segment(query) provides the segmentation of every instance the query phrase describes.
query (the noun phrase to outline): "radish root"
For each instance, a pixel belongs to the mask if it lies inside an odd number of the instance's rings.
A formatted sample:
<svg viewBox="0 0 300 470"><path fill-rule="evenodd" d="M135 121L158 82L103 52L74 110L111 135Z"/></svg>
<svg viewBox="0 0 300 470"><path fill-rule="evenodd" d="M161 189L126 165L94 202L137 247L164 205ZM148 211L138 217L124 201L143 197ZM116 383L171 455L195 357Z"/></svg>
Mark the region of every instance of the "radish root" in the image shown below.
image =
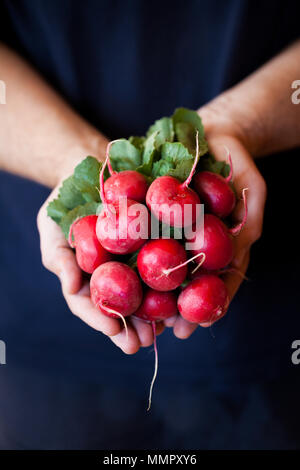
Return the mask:
<svg viewBox="0 0 300 470"><path fill-rule="evenodd" d="M202 260L201 261L198 265L196 269L198 269L203 263L205 259L205 255L204 253L200 253L198 254L197 254L188 260L172 268L167 269L162 271L164 275L168 275L178 269L185 266L186 265L192 261L200 256L202 256Z"/></svg>
<svg viewBox="0 0 300 470"><path fill-rule="evenodd" d="M103 302L100 302L99 304L100 308L109 313L117 315L122 321L126 332L126 341L128 342L129 337L128 334L128 329L126 321L123 315L115 310L110 308L103 304Z"/></svg>
<svg viewBox="0 0 300 470"><path fill-rule="evenodd" d="M155 363L154 372L150 387L149 395L149 399L147 411L149 411L151 407L152 400L152 396L153 388L157 375L158 369L158 352L157 348L156 331L156 325L155 321L153 321L151 322L152 326L154 339L154 347L155 359Z"/></svg>
<svg viewBox="0 0 300 470"><path fill-rule="evenodd" d="M242 196L244 204L244 208L245 210L243 218L241 222L234 227L228 230L231 235L238 235L246 223L248 214L248 208L247 203L246 192L248 189L249 188L244 188L242 191Z"/></svg>

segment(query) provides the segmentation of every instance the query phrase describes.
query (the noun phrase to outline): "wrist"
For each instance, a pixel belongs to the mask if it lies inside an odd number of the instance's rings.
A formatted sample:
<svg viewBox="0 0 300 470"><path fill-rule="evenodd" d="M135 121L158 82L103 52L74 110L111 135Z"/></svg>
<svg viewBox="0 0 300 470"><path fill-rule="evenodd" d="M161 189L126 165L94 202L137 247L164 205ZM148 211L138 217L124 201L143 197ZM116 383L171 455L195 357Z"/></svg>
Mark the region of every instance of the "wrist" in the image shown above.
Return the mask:
<svg viewBox="0 0 300 470"><path fill-rule="evenodd" d="M253 109L253 106L247 102L247 97L241 97L239 91L234 89L222 94L198 110L203 122L206 135L208 139L218 136L226 135L238 139L253 157L258 156L263 153L262 149L266 146L266 130L261 116L260 109Z"/></svg>
<svg viewBox="0 0 300 470"><path fill-rule="evenodd" d="M95 130L93 129L86 132L77 139L73 141L66 149L57 168L56 175L56 185L68 177L73 173L75 167L85 158L89 155L94 157L99 160L103 160L105 156L105 152L108 141L105 137Z"/></svg>

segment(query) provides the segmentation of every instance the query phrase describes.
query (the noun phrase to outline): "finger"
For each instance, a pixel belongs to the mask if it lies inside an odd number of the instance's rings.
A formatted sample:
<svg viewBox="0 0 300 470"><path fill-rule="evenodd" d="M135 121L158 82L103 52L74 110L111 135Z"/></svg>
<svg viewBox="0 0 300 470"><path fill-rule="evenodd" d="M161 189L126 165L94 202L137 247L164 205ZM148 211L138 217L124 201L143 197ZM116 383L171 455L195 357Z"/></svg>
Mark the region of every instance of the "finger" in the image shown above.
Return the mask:
<svg viewBox="0 0 300 470"><path fill-rule="evenodd" d="M165 325L163 321L159 322L156 322L156 336L158 336L162 334L165 329Z"/></svg>
<svg viewBox="0 0 300 470"><path fill-rule="evenodd" d="M187 339L196 329L198 325L194 323L191 323L187 321L179 315L174 326L174 334L177 338L182 339Z"/></svg>
<svg viewBox="0 0 300 470"><path fill-rule="evenodd" d="M90 300L89 285L87 281L77 294L70 294L63 291L66 301L72 313L83 321L88 325L96 330L101 332L106 335L111 336L118 335L122 328L119 320L108 317L100 312L92 303L91 298Z"/></svg>
<svg viewBox="0 0 300 470"><path fill-rule="evenodd" d="M251 252L247 251L244 256L239 265L236 266L236 271L226 273L226 274L222 275L222 278L225 283L227 288L230 301L231 302L233 298L244 279L244 277L246 273L249 262L250 257L250 253Z"/></svg>
<svg viewBox="0 0 300 470"><path fill-rule="evenodd" d="M131 322L139 338L140 344L142 347L146 347L150 346L153 342L153 331L151 323L146 322L141 319L132 317Z"/></svg>
<svg viewBox="0 0 300 470"><path fill-rule="evenodd" d="M78 292L81 287L82 283L82 272L79 267L76 260L75 256L71 249L66 247L61 246L56 248L56 258L57 258L53 272L57 274L62 284L62 290L68 294L74 294Z"/></svg>
<svg viewBox="0 0 300 470"><path fill-rule="evenodd" d="M154 339L153 334L153 329L152 324L141 319L137 317L132 316L131 318L131 322L135 329L137 333L142 347L148 347L153 344ZM165 326L164 326L163 322L156 322L156 336L160 335L164 330Z"/></svg>
<svg viewBox="0 0 300 470"><path fill-rule="evenodd" d="M235 295L244 279L245 275L249 262L249 258L250 254L247 252L239 267L236 272L229 272L221 276L226 285L228 293L229 299L229 304ZM211 327L215 323L221 319L227 313L227 309L224 314L215 320L210 322L199 323L199 326L206 328Z"/></svg>
<svg viewBox="0 0 300 470"><path fill-rule="evenodd" d="M174 326L176 321L178 317L178 315L174 315L174 316L168 318L164 320L164 322L165 326L169 327L173 327Z"/></svg>
<svg viewBox="0 0 300 470"><path fill-rule="evenodd" d="M47 216L45 203L38 214L38 227L40 235L40 241L42 260L43 264L47 269L55 274L60 278L64 291L70 294L74 294L81 288L82 282L82 273L76 261L75 255L73 251L69 246L65 238L61 229L51 218Z"/></svg>
<svg viewBox="0 0 300 470"><path fill-rule="evenodd" d="M118 334L111 337L112 342L122 350L125 354L130 354L128 355L134 354L138 351L141 345L139 338L135 330L131 325L132 324L128 323L128 337L125 330L126 329L124 329Z"/></svg>
<svg viewBox="0 0 300 470"><path fill-rule="evenodd" d="M239 235L235 237L236 251L236 258L233 263L236 267L240 264L250 247L260 236L262 232L263 218L266 195L266 185L252 158L245 148L235 139L226 136L213 139L210 144L217 160L224 160L225 145L229 149L233 163L234 186L238 197L237 204L232 216L233 221L237 223L242 220L244 213L244 205L241 198L243 188L248 188L246 195L247 200L248 212L247 222Z"/></svg>

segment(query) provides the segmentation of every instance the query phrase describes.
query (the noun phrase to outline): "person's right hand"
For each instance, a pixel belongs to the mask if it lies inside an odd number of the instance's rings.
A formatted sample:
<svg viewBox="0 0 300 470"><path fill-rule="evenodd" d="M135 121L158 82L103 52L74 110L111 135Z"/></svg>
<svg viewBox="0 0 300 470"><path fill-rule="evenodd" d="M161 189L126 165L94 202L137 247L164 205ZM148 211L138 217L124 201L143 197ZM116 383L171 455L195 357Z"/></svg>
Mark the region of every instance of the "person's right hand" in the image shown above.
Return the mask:
<svg viewBox="0 0 300 470"><path fill-rule="evenodd" d="M47 214L47 204L58 195L59 184L52 192L41 208L38 214L37 221L40 237L41 251L42 261L44 266L59 277L61 284L63 294L71 312L91 327L110 337L113 342L127 354L133 354L137 352L141 346L145 347L150 346L153 342L153 337L152 326L141 320L131 317L126 319L128 327L128 342L125 330L118 319L109 318L101 313L92 303L90 296L89 281L83 279L82 273L77 263L75 254L65 238L61 229ZM164 327L162 323L157 324L157 335L163 331Z"/></svg>
<svg viewBox="0 0 300 470"><path fill-rule="evenodd" d="M262 232L265 201L266 199L266 184L261 174L256 166L253 158L239 137L239 133L236 129L237 125L226 113L226 107L222 107L220 114L208 106L200 109L199 112L203 120L206 135L210 150L217 160L223 161L226 155L226 148L230 151L233 164L233 183L238 196L237 204L232 215L233 223L238 224L242 220L244 213L244 205L241 199L242 192L244 188L248 188L247 195L248 214L246 225L238 236L234 238L235 250L235 256L230 265L227 273L222 276L227 288L230 302L231 302L245 277L249 262L251 246L258 240ZM198 325L188 322L179 315L168 319L164 322L166 326L173 327L174 335L181 339L186 339L194 332ZM212 322L199 324L203 327L209 327L213 324Z"/></svg>

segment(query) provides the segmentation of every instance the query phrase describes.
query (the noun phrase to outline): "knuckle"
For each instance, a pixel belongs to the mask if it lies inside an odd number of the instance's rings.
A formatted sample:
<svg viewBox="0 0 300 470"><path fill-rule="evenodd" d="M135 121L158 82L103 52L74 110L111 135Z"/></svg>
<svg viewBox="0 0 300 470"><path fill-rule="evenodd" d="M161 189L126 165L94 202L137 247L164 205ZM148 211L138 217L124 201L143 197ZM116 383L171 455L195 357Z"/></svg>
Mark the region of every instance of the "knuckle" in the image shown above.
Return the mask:
<svg viewBox="0 0 300 470"><path fill-rule="evenodd" d="M255 226L251 228L250 234L251 240L254 242L258 240L261 237L262 233L262 228L259 224L259 226Z"/></svg>
<svg viewBox="0 0 300 470"><path fill-rule="evenodd" d="M40 233L41 227L41 221L42 215L41 208L38 213L36 219L36 223L39 231Z"/></svg>
<svg viewBox="0 0 300 470"><path fill-rule="evenodd" d="M43 252L41 252L41 258L43 266L47 269L51 271L52 264L48 256Z"/></svg>
<svg viewBox="0 0 300 470"><path fill-rule="evenodd" d="M265 200L267 193L267 186L266 182L264 178L258 169L256 168L257 172L256 170L255 186L255 190L258 195L259 195L261 200Z"/></svg>

